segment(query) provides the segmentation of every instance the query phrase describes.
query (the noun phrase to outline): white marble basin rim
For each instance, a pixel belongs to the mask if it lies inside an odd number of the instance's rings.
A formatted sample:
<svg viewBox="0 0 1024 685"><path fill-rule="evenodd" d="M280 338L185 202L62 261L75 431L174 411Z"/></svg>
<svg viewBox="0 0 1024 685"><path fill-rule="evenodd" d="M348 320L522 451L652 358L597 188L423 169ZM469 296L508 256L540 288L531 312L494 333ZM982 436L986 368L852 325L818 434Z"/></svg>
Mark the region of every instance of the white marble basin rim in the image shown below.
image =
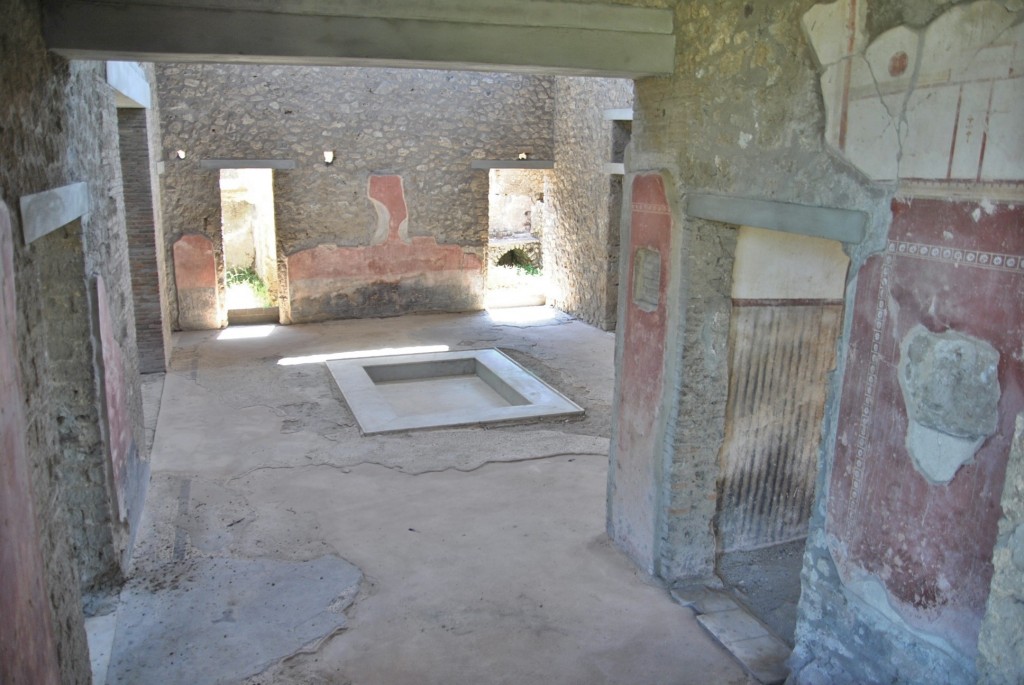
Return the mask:
<svg viewBox="0 0 1024 685"><path fill-rule="evenodd" d="M326 361L327 367L354 415L364 435L419 429L535 420L545 418L576 417L585 413L582 408L495 348Z"/></svg>

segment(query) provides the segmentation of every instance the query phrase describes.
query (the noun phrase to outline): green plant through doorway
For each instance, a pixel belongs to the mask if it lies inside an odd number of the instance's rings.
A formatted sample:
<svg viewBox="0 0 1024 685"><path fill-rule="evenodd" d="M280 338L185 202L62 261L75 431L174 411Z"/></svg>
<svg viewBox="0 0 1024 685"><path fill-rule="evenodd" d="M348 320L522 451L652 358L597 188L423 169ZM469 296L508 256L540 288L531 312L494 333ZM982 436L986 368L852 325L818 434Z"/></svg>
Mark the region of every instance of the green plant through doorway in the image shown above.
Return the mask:
<svg viewBox="0 0 1024 685"><path fill-rule="evenodd" d="M226 276L228 309L240 309L270 307L274 305L273 299L265 283L252 267L236 267L228 270Z"/></svg>

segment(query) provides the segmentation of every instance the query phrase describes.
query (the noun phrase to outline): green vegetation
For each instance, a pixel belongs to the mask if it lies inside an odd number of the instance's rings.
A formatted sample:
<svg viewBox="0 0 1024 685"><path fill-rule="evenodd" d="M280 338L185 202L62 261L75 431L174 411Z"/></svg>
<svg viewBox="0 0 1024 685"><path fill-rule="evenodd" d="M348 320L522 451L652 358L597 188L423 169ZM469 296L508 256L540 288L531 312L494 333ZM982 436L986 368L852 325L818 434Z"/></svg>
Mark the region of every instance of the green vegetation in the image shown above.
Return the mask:
<svg viewBox="0 0 1024 685"><path fill-rule="evenodd" d="M228 270L226 276L228 309L238 309L268 307L274 306L273 299L265 283L252 267L237 267Z"/></svg>

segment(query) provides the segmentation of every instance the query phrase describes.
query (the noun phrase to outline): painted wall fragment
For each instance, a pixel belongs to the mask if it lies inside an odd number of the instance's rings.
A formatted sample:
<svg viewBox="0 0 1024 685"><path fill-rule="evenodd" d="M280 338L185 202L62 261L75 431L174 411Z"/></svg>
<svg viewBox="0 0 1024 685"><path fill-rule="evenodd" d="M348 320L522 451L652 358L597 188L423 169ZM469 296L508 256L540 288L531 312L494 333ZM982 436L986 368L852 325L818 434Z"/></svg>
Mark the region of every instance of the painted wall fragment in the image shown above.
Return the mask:
<svg viewBox="0 0 1024 685"><path fill-rule="evenodd" d="M822 68L821 88L826 110L826 141L874 180L904 179L919 185L938 180L990 183L1020 182L1024 177L1024 129L1018 124L1024 104L1024 24L1016 23L1015 15L997 2L986 0L954 6L923 30L895 27L866 44L867 0L838 0L832 4L814 6L802 19L805 31Z"/></svg>
<svg viewBox="0 0 1024 685"><path fill-rule="evenodd" d="M395 175L371 176L368 182L368 196L377 211L377 221L370 246L349 247L322 245L297 252L287 257L291 321L296 323L348 317L394 315L411 311L458 311L480 309L483 295L483 262L480 256L457 245L439 245L433 237L409 236L407 207L401 177Z"/></svg>
<svg viewBox="0 0 1024 685"><path fill-rule="evenodd" d="M44 584L44 573L33 503L25 440L27 427L18 363L17 327L18 313L16 308L13 251L10 219L6 205L0 201L0 682L54 684L60 681L48 596Z"/></svg>
<svg viewBox="0 0 1024 685"><path fill-rule="evenodd" d="M909 631L957 657L967 672L972 668L992 570L991 560L999 511L998 494L1002 488L1015 417L1024 409L1024 309L1021 305L1024 281L1024 205L916 199L893 202L893 221L885 252L869 259L859 274L825 523L830 548L845 589ZM937 339L978 356L978 363L964 364L961 370L984 374L995 362L995 379L972 381L981 409L978 416L951 418L963 404L956 396L927 411L909 410L899 381L901 354L916 373L940 360L926 361L921 349L910 350L923 331L957 331ZM924 475L907 449L912 412L919 422L975 436L987 435L971 461L962 464L949 479ZM919 405L932 401L927 397L944 394L915 386L909 393ZM955 381L957 369L945 369L953 383L947 390L954 395L966 386ZM994 431L991 418L993 400L996 408Z"/></svg>
<svg viewBox="0 0 1024 685"><path fill-rule="evenodd" d="M187 234L178 239L173 245L174 271L178 303L178 326L183 330L199 330L219 328L223 325L219 305L217 273L213 242L208 237L197 234Z"/></svg>
<svg viewBox="0 0 1024 685"><path fill-rule="evenodd" d="M129 521L130 512L134 520L141 514L142 496L136 491L145 489L139 474L139 453L133 436L132 423L127 401L128 387L123 350L117 340L108 296L103 278L97 276L97 297L100 338L102 350L103 397L107 432L107 445L112 472L115 497L121 522Z"/></svg>
<svg viewBox="0 0 1024 685"><path fill-rule="evenodd" d="M917 469L932 483L948 483L962 465L970 461L985 439L994 433L998 426L998 405L1000 390L997 374L999 354L988 342L952 331L933 333L919 324L909 332L901 344L898 376L909 423L906 446Z"/></svg>
<svg viewBox="0 0 1024 685"><path fill-rule="evenodd" d="M621 350L621 371L618 375L616 421L612 442L608 521L609 534L636 562L650 572L654 567L656 527L657 485L661 478L656 471L661 468L658 451L659 423L662 419L662 384L667 334L667 291L671 276L668 270L671 245L672 215L666 191L666 180L661 173L645 173L634 177L632 185L627 288Z"/></svg>

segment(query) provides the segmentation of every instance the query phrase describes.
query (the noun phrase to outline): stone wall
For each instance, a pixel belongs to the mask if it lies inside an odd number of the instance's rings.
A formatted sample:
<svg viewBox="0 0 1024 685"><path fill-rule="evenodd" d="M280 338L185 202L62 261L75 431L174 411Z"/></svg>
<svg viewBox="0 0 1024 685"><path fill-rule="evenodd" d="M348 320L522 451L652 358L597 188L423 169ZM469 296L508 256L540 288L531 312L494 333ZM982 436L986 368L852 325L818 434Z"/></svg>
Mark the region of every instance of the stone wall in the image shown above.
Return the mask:
<svg viewBox="0 0 1024 685"><path fill-rule="evenodd" d="M482 272L488 221L488 175L470 168L473 159L514 159L524 150L539 160L552 157L552 79L508 74L372 69L207 65L163 65L158 68L165 157L164 198L168 245L190 232L213 239L219 272L223 273L217 172L198 168L201 158L294 159L297 168L273 172L279 261L281 265L282 319L289 322L380 315L413 311L479 308L483 293ZM376 273L355 292L342 293L344 302L300 302L289 289L285 266L292 255L319 248L363 248L372 244L378 218L366 190L370 175L400 176L408 207L408 236L433 240L440 246L457 246L480 263L481 278L468 280L454 290L422 288L415 302L401 302L392 295L406 287L398 274ZM323 151L334 151L334 162L326 165ZM187 155L182 161L174 155L179 148ZM420 282L429 282L429 274L421 274Z"/></svg>
<svg viewBox="0 0 1024 685"><path fill-rule="evenodd" d="M142 422L128 245L126 237L116 109L103 64L87 62L68 63L45 53L36 16L38 8L15 3L6 7L4 46L12 52L3 59L6 113L0 150L20 163L4 167L0 181L6 202L15 204L20 196L86 180L90 197L89 214L25 247L15 220L19 331L24 334L21 350L22 382L27 389L29 427L26 450L31 466L46 576L55 613L58 650L65 680L88 679L88 660L81 676L84 648L79 591L104 593L113 589L130 553L131 530L128 519L138 515L144 475L122 483L132 510L120 518L112 501L108 399L112 392L119 395L121 438L131 444L142 444ZM97 281L100 277L108 283L104 305L111 311L109 337L122 350L120 388L105 385L96 377L104 368L99 330ZM136 453L130 458L136 466L142 457Z"/></svg>
<svg viewBox="0 0 1024 685"><path fill-rule="evenodd" d="M614 123L604 118L604 109L632 107L632 82L628 80L560 77L556 79L555 138L555 172L552 178L550 199L557 229L546 234L544 247L550 288L549 303L607 331L615 328L619 266L619 225L621 217L622 178L606 171L605 164L613 160L613 139Z"/></svg>
<svg viewBox="0 0 1024 685"><path fill-rule="evenodd" d="M156 180L155 140L158 136L159 118L153 114L154 108L118 108L119 145L128 237L140 372L145 373L161 372L165 370L170 341L170 329L167 314L167 301L164 295L163 270L165 266L162 225L159 219L159 185ZM152 65L146 65L150 80L155 76Z"/></svg>
<svg viewBox="0 0 1024 685"><path fill-rule="evenodd" d="M629 171L665 170L679 205L678 272L678 347L670 345L663 378L667 401L674 399L660 444L668 446L664 453L617 455L654 464L655 512L655 567L668 581L711 573L715 554L712 532L728 379L726 364L734 227L686 216L687 196L702 193L862 211L868 217L864 240L844 245L851 263L836 371L829 382L814 508L805 555L793 667L794 682L973 682L979 622L988 592L998 501L1019 399L1019 364L1008 364L1005 331L1017 329L1021 302L969 304L978 293L1021 292L1007 265L1020 265L1019 222L1022 140L1005 114L1021 109L1020 89L1008 80L1018 67L1020 18L1003 3L946 4L847 0L822 5L749 1L678 3L676 73L671 77L638 80ZM914 440L896 378L901 342L917 324L938 335L953 330L999 351L998 382L1002 389L993 423L971 425L972 435L955 437L981 446L957 465L948 484L922 474L907 451ZM970 157L980 140L979 120L1000 152ZM945 372L943 382L954 387L971 373ZM932 35L899 23L932 20ZM956 92L985 94L964 98L962 111ZM900 94L883 102L879 92ZM898 189L905 199L891 203Z"/></svg>
<svg viewBox="0 0 1024 685"><path fill-rule="evenodd" d="M114 519L108 479L108 454L101 430L103 406L97 374L100 350L96 318L95 277L102 276L108 285L115 337L124 351L126 412L136 443L141 440L142 423L138 387L138 369L118 146L117 118L113 92L106 83L103 63L69 62L45 52L37 4L26 0L3 3L0 13L0 151L0 201L17 209L20 197L80 181L88 182L89 212L85 217L25 246L18 211L11 211L16 312L4 311L4 325L17 331L16 362L25 409L25 431L11 438L23 447L38 536L32 542L41 554L41 579L49 599L35 610L49 613L61 683L89 683L90 667L82 618L82 590L105 590L116 577L127 550L128 527ZM11 674L12 682L33 681L34 676ZM5 467L16 456L4 448ZM5 534L2 545L14 544Z"/></svg>

